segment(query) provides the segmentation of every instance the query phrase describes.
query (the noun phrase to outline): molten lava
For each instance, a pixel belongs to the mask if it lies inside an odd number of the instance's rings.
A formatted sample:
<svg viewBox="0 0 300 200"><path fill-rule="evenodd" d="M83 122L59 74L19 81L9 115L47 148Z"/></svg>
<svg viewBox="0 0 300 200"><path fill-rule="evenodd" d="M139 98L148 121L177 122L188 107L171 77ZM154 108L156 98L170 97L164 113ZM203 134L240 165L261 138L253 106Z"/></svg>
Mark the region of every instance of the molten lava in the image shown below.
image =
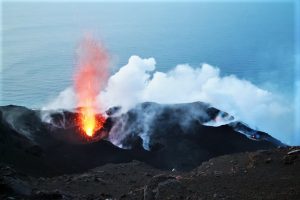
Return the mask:
<svg viewBox="0 0 300 200"><path fill-rule="evenodd" d="M79 48L78 57L78 66L75 74L74 81L74 86L76 93L77 101L77 105L79 108L78 124L80 128L87 136L92 137L96 131L102 128L105 121L105 117L96 113L102 108L97 101L97 97L104 85L107 80L108 74L108 55L104 48L95 40L90 37L86 37L82 42Z"/></svg>

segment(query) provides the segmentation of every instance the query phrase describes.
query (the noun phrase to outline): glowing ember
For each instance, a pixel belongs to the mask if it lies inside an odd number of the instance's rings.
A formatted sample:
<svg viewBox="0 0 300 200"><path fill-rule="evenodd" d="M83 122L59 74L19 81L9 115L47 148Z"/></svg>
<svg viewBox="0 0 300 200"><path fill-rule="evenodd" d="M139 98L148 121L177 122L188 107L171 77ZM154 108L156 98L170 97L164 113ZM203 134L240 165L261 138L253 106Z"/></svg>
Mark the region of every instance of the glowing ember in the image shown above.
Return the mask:
<svg viewBox="0 0 300 200"><path fill-rule="evenodd" d="M103 127L105 121L104 117L100 115L96 115L100 108L97 102L97 96L104 85L107 79L108 71L108 55L104 48L98 43L93 39L87 36L82 42L79 49L78 56L78 68L75 74L74 81L74 87L76 91L77 103L79 110L79 117L78 124L82 130L87 136L92 137L95 132L96 131Z"/></svg>

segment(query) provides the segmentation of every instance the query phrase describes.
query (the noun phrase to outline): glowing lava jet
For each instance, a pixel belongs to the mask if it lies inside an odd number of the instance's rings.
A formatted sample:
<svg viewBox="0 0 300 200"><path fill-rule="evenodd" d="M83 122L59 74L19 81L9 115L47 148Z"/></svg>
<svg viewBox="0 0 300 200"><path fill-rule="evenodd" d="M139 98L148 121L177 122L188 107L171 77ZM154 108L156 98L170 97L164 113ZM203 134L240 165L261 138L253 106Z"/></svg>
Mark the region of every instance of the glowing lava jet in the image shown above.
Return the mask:
<svg viewBox="0 0 300 200"><path fill-rule="evenodd" d="M78 55L78 64L76 72L74 78L74 86L76 93L77 101L77 105L79 109L78 124L80 128L87 136L92 137L96 131L102 128L105 121L105 117L97 113L100 108L97 102L97 97L100 91L103 87L107 79L108 75L108 55L104 48L95 40L90 37L86 37L80 45Z"/></svg>

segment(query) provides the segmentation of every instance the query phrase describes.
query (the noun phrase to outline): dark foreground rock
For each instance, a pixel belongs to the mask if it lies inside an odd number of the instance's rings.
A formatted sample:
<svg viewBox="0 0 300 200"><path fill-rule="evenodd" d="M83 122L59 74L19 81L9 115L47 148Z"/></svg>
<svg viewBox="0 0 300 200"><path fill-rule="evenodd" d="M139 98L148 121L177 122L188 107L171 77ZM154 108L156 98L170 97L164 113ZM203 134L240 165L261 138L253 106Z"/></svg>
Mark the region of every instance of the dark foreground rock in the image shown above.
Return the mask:
<svg viewBox="0 0 300 200"><path fill-rule="evenodd" d="M128 163L112 164L107 164L82 173L65 175L53 177L41 177L37 178L18 173L12 168L5 165L1 165L0 170L0 199L55 199L59 200L66 199L158 199L252 199L300 199L300 147L294 147L292 148L280 148L276 149L255 151L222 156L211 159L191 171L187 172L164 170L157 169L138 161L133 161ZM290 159L294 161L285 162L287 159Z"/></svg>

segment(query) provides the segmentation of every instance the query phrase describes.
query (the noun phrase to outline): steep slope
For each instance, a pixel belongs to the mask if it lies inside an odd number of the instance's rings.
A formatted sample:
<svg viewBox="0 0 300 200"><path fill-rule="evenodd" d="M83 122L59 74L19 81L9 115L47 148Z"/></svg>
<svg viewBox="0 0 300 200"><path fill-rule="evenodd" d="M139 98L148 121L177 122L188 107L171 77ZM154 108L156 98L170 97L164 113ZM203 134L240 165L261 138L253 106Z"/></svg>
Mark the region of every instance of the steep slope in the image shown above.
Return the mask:
<svg viewBox="0 0 300 200"><path fill-rule="evenodd" d="M152 103L141 103L125 113L121 113L119 108L113 108L107 111L108 116L105 127L97 132L95 138L89 139L83 137L74 121L76 113L67 111L43 112L18 106L6 106L0 107L1 124L0 129L0 162L12 165L17 169L35 176L50 176L59 174L79 172L108 163L116 163L129 162L133 160L138 160L161 169L191 170L204 161L216 156L240 152L272 148L283 145L276 139L265 133L253 130L242 123L232 123L233 118L228 114L201 102L167 105ZM106 136L106 139L99 140L99 135ZM41 120L47 115L47 120ZM206 124L215 124L209 126Z"/></svg>

